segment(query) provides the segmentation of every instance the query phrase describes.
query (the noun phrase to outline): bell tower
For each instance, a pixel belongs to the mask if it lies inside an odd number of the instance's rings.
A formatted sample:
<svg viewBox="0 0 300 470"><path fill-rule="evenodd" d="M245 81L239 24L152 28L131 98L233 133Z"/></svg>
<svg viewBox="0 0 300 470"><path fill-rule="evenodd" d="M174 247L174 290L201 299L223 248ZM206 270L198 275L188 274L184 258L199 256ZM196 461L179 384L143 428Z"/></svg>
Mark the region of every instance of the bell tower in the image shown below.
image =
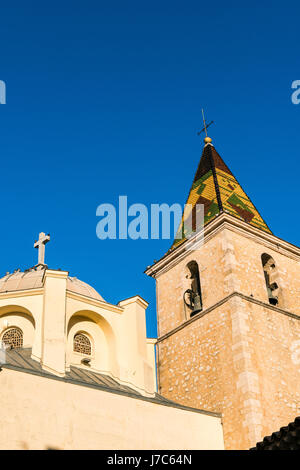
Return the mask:
<svg viewBox="0 0 300 470"><path fill-rule="evenodd" d="M300 412L300 248L275 237L239 183L215 149L210 138L206 137L202 156L187 200L193 217L199 203L204 206L204 237L199 241L196 234L190 238L176 237L172 247L158 262L147 268L146 273L156 279L158 328L157 361L159 393L182 404L210 411L222 413L225 445L227 449L249 449L265 436L294 420ZM184 234L184 220L177 231Z"/></svg>

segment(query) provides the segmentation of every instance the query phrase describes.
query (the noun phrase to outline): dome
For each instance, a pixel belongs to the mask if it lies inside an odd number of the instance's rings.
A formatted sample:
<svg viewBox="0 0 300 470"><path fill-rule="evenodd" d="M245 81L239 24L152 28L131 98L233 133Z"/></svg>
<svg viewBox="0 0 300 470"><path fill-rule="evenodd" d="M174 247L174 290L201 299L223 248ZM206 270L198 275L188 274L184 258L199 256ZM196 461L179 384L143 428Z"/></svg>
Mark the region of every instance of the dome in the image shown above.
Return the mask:
<svg viewBox="0 0 300 470"><path fill-rule="evenodd" d="M67 290L71 291L71 292L80 294L97 300L101 300L104 301L103 297L91 286L88 284L80 280L75 277L72 277L68 276L67 281Z"/></svg>
<svg viewBox="0 0 300 470"><path fill-rule="evenodd" d="M4 277L0 278L0 293L39 288L43 287L43 279L45 271L45 267L39 267L37 268L32 268L23 272L18 270L12 273L7 273ZM68 276L67 281L67 290L96 300L104 300L100 294L91 286L75 277Z"/></svg>

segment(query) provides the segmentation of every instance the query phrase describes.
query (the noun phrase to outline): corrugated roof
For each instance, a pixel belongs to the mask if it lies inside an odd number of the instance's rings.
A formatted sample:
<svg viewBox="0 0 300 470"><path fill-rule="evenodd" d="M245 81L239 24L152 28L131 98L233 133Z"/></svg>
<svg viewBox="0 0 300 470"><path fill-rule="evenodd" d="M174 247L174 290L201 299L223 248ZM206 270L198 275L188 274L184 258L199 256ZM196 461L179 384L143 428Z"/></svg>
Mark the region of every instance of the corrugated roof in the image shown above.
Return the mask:
<svg viewBox="0 0 300 470"><path fill-rule="evenodd" d="M134 398L162 405L174 407L190 411L202 413L218 417L222 416L218 413L214 413L189 407L184 406L170 400L158 394L153 397L146 397L131 387L121 384L116 380L107 375L94 372L77 367L71 365L70 372L66 373L65 377L58 377L42 369L39 362L31 358L31 348L18 348L16 349L6 350L5 359L5 363L0 366L2 367L17 370L23 372L41 376L78 385L96 388L107 392L125 395Z"/></svg>

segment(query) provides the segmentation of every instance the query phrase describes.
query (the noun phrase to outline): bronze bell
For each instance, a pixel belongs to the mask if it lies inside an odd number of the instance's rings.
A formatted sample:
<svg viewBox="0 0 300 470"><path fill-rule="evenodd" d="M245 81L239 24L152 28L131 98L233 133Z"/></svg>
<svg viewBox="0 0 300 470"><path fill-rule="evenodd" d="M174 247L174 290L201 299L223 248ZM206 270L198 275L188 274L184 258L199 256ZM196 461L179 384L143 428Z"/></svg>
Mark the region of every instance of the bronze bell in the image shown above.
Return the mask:
<svg viewBox="0 0 300 470"><path fill-rule="evenodd" d="M276 283L274 283L270 286L267 286L268 297L269 299L269 303L273 305L277 305L278 303L278 296L274 295L274 293L273 291L278 287Z"/></svg>
<svg viewBox="0 0 300 470"><path fill-rule="evenodd" d="M201 298L198 292L195 292L191 289L187 289L184 293L183 298L185 303L192 311L190 314L191 317L198 313L202 310L202 305ZM187 299L188 296L188 301Z"/></svg>

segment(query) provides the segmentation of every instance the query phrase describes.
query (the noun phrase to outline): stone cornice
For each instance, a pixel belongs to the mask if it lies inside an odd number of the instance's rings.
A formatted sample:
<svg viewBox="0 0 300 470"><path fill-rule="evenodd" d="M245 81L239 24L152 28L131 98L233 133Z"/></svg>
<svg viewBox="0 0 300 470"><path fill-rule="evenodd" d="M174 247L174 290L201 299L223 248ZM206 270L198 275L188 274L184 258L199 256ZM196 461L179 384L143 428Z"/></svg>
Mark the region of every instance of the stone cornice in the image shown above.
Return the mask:
<svg viewBox="0 0 300 470"><path fill-rule="evenodd" d="M93 299L89 297L66 290L66 296L75 300L77 300L86 304L92 305L98 307L121 314L125 310L120 306L114 305L101 300ZM44 295L44 287L40 288L32 288L24 290L10 291L0 293L0 300L5 299L10 299L24 297L40 295Z"/></svg>
<svg viewBox="0 0 300 470"><path fill-rule="evenodd" d="M120 307L124 307L132 303L136 303L145 309L148 307L149 303L143 299L143 298L138 295L123 300L118 302L118 304Z"/></svg>
<svg viewBox="0 0 300 470"><path fill-rule="evenodd" d="M147 345L148 344L153 344L153 345L157 343L157 338L146 338Z"/></svg>
<svg viewBox="0 0 300 470"><path fill-rule="evenodd" d="M238 297L255 304L274 311L300 321L300 316L291 312L261 301L238 292L234 292L229 295L215 304L179 325L175 328L157 339L157 344L163 341L188 325L200 319L215 309L224 304L231 299L235 297Z"/></svg>
<svg viewBox="0 0 300 470"><path fill-rule="evenodd" d="M13 291L1 292L0 295L0 300L3 299L16 298L28 296L39 295L43 295L44 293L44 288L32 288L30 289Z"/></svg>
<svg viewBox="0 0 300 470"><path fill-rule="evenodd" d="M157 262L145 270L146 274L155 278L164 272L170 269L195 250L199 249L201 245L206 243L220 231L227 229L253 240L263 245L268 248L290 257L300 262L300 248L285 241L273 235L256 228L249 224L225 212L218 216L204 228L204 237L203 231L195 235L190 239L185 241L184 243L168 253Z"/></svg>
<svg viewBox="0 0 300 470"><path fill-rule="evenodd" d="M76 293L67 290L66 293L67 298L70 298L90 305L108 310L117 313L122 314L124 310L125 309L121 307L104 301L95 299Z"/></svg>
<svg viewBox="0 0 300 470"><path fill-rule="evenodd" d="M44 276L45 278L47 277L54 278L67 279L69 274L69 272L68 271L64 271L54 270L46 269L45 272Z"/></svg>

